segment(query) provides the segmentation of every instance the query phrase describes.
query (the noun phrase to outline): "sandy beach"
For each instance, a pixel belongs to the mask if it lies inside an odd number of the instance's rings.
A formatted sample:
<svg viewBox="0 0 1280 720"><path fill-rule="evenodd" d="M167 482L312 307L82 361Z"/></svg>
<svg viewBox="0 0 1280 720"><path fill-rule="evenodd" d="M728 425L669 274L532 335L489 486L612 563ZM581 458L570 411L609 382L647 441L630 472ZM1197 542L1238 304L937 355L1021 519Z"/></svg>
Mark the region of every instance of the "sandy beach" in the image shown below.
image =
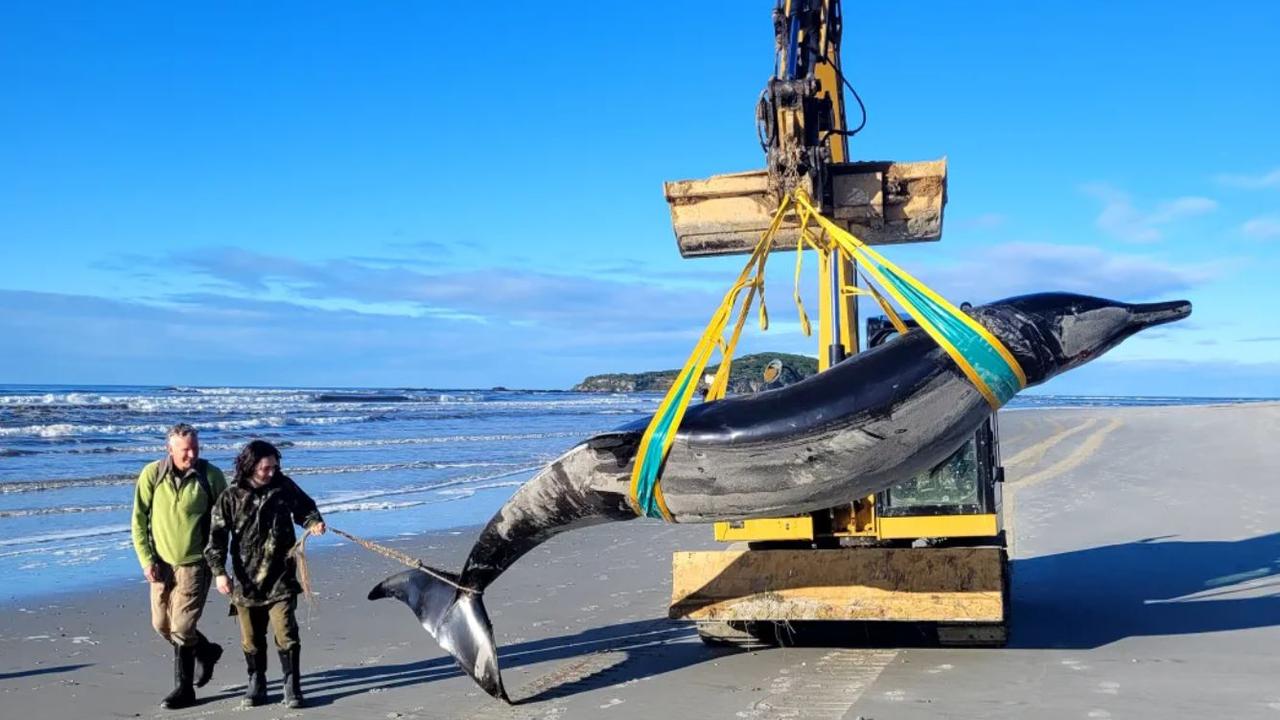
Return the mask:
<svg viewBox="0 0 1280 720"><path fill-rule="evenodd" d="M567 533L530 553L486 592L512 707L490 699L454 666L399 602L365 600L369 587L401 567L350 544L318 549L310 555L317 599L301 608L304 685L310 707L294 711L275 705L245 711L237 708L245 674L234 626L221 596L211 596L201 628L228 651L197 707L169 713L156 704L171 686L171 651L149 628L143 580L31 600L0 591L0 715L4 718L203 717L268 718L847 718L1164 718L1169 717L1280 718L1280 597L1275 590L1280 568L1280 403L1239 405L1016 411L1001 414L1005 513L1014 556L1012 641L1004 649L948 649L933 647L788 647L746 652L704 647L689 624L666 620L673 550L717 548L708 526L670 526L642 520ZM399 539L392 545L438 567L458 568L478 528ZM279 669L273 654L268 673L272 700L279 699Z"/></svg>

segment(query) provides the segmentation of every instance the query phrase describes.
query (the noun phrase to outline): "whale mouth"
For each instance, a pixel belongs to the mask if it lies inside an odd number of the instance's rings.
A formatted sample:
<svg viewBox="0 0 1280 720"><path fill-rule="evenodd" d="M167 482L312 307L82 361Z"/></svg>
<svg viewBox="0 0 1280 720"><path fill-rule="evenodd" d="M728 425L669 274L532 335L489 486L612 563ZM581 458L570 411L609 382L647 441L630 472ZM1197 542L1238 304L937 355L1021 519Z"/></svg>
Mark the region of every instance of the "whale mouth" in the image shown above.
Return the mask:
<svg viewBox="0 0 1280 720"><path fill-rule="evenodd" d="M1135 304L1130 306L1132 326L1138 330L1180 320L1189 316L1192 311L1192 305L1189 301L1179 300L1166 302L1142 304Z"/></svg>

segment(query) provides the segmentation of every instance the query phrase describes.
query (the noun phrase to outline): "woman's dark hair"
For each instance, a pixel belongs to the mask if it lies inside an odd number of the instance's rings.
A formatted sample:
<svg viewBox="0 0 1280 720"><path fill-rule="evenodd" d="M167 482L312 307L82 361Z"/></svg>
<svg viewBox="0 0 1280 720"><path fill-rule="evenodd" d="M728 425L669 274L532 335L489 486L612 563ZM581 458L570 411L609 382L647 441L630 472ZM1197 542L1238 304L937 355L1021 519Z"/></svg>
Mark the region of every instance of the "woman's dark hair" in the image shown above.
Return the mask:
<svg viewBox="0 0 1280 720"><path fill-rule="evenodd" d="M281 461L281 455L278 449L272 444L263 440L253 440L245 445L237 457L235 463L235 482L248 481L253 477L255 469L260 460L270 457L274 457L279 465ZM281 472L277 467L276 475Z"/></svg>

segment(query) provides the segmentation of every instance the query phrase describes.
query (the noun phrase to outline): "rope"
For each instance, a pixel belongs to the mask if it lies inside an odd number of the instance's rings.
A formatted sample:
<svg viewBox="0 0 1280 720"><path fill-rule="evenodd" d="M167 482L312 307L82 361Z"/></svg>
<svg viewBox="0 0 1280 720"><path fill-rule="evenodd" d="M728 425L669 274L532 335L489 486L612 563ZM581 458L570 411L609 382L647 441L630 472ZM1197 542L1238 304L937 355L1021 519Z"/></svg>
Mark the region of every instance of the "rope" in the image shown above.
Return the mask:
<svg viewBox="0 0 1280 720"><path fill-rule="evenodd" d="M308 562L305 553L305 544L311 533L308 531L303 533L302 537L293 547L288 554L295 559L297 570L298 580L303 592L304 597L309 603L314 599Z"/></svg>
<svg viewBox="0 0 1280 720"><path fill-rule="evenodd" d="M481 594L477 590L463 586L413 557L394 549L329 526L328 530L373 552L394 560L414 569L421 571L461 592L472 594ZM305 545L311 533L307 531L289 552L298 563L299 581L307 595L311 595L310 576L305 555Z"/></svg>

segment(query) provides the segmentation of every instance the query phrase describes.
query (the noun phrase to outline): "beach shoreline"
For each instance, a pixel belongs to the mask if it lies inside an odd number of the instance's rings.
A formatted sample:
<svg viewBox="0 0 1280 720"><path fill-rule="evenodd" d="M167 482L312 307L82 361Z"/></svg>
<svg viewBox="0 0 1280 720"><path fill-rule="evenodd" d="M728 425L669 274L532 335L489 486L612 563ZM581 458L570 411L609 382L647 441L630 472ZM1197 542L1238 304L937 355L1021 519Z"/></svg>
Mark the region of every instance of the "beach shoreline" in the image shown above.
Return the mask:
<svg viewBox="0 0 1280 720"><path fill-rule="evenodd" d="M1274 481L1280 451L1272 440L1280 430L1280 402L1241 405L1037 410L1001 415L1002 453L1008 478L1003 492L1013 556L1013 641L1004 649L913 647L801 647L739 652L703 646L688 623L666 620L672 551L720 548L707 525L678 526L640 519L564 533L528 554L486 592L505 681L517 705L495 702L460 672L400 602L365 600L368 589L403 566L349 544L308 547L317 602L301 604L303 688L314 705L298 712L271 707L237 711L244 674L225 600L213 594L200 627L229 651L196 708L165 712L156 705L169 688L170 651L150 629L142 579L4 605L0 617L0 702L7 716L241 718L650 718L653 714L737 718L1104 718L1200 715L1239 718L1280 717L1280 660L1268 650L1280 641L1280 603L1273 586L1280 569L1280 485ZM437 567L458 570L480 526L379 540ZM279 671L273 655L268 671L271 698L279 698Z"/></svg>
<svg viewBox="0 0 1280 720"><path fill-rule="evenodd" d="M467 519L459 525L448 525L449 520L432 516L429 530L393 533L368 532L366 538L386 544L430 547L436 543L433 538L478 534L487 520L487 514L500 505L513 488L492 488L483 496L466 498L465 506L471 506L461 512ZM117 568L105 582L87 579L81 582L94 587L77 586L67 589L27 591L20 595L12 591L19 587L30 589L17 582L0 591L0 612L22 605L56 603L63 599L75 599L79 594L100 592L105 588L122 590L143 582L131 562L127 573L121 574ZM1021 421L1017 416L1037 417L1047 413L1067 418L1076 413L1091 413L1100 408L1077 407L1061 408L1017 407L1002 410L1005 456L1011 457L1009 448L1015 455L1024 439L1019 437ZM1220 403L1205 402L1201 404L1170 407L1215 408L1251 407L1256 408L1280 408L1280 401L1263 399L1255 400L1231 399ZM350 544L335 535L324 538L314 538L308 541L308 554L323 555L340 551ZM331 524L343 529L344 512L330 517ZM1106 410L1122 411L1127 408L1110 406ZM88 574L93 575L93 566L87 566ZM125 555L132 561L131 547ZM1137 405L1132 408L1154 407L1146 405Z"/></svg>

